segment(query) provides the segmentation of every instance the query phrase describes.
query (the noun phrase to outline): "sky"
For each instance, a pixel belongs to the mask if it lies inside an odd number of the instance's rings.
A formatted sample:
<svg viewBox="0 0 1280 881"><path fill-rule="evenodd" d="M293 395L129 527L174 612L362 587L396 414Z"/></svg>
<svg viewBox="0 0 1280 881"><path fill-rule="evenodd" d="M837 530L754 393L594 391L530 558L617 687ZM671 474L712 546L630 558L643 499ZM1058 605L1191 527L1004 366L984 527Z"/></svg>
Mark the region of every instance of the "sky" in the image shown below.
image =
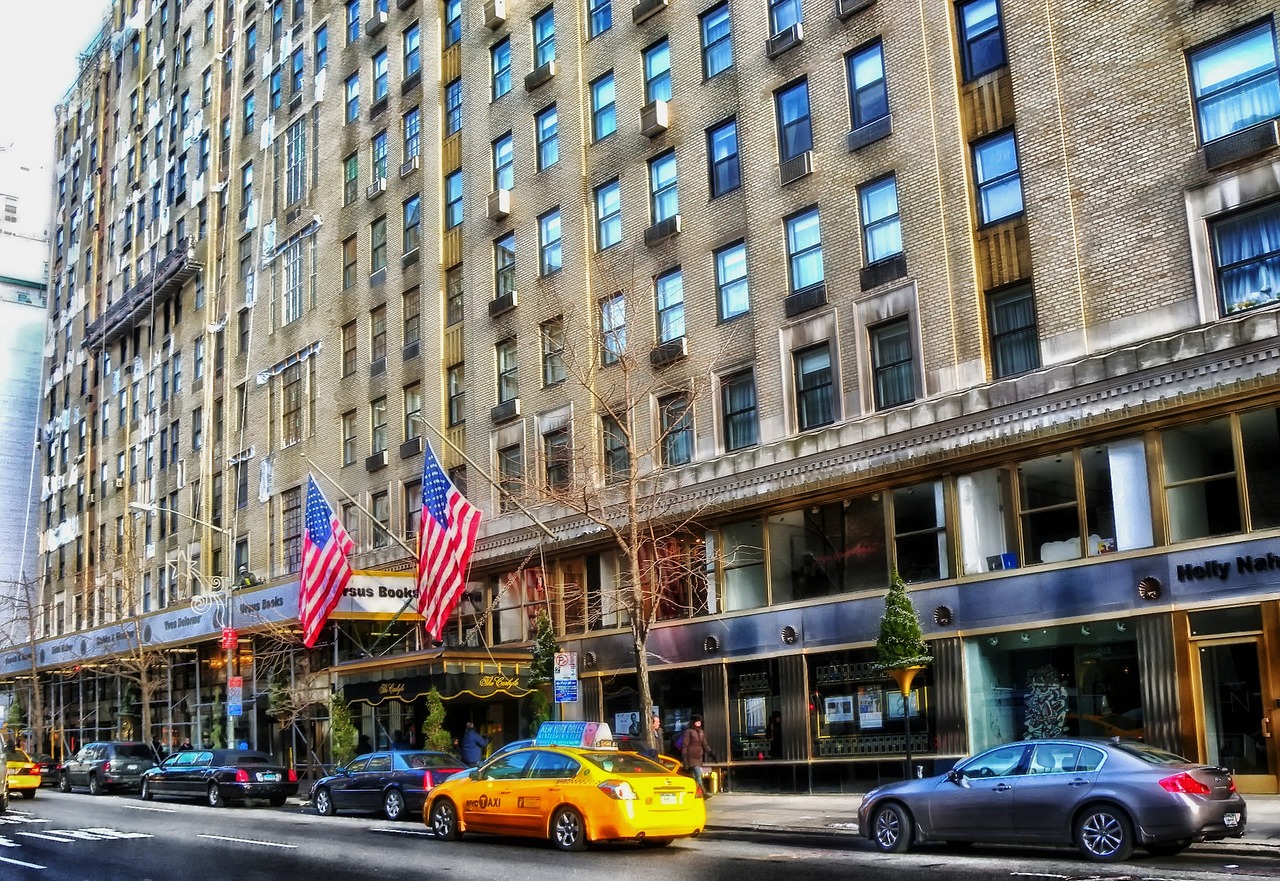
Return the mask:
<svg viewBox="0 0 1280 881"><path fill-rule="evenodd" d="M109 0L0 0L0 131L0 146L12 145L18 154L52 166L54 107L70 89L78 71L78 57L101 28L109 8Z"/></svg>

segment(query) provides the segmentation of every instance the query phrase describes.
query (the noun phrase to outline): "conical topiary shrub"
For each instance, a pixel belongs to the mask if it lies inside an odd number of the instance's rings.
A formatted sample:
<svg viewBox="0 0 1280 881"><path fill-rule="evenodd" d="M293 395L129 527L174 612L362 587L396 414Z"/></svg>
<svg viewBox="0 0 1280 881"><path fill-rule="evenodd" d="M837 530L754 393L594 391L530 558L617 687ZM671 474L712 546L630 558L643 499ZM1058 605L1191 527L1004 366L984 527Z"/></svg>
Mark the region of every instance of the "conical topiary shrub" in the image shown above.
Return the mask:
<svg viewBox="0 0 1280 881"><path fill-rule="evenodd" d="M890 589L885 599L885 611L880 623L876 647L878 652L880 667L886 670L899 669L926 665L933 660L923 634L919 619L907 594L905 584L896 570L892 574Z"/></svg>

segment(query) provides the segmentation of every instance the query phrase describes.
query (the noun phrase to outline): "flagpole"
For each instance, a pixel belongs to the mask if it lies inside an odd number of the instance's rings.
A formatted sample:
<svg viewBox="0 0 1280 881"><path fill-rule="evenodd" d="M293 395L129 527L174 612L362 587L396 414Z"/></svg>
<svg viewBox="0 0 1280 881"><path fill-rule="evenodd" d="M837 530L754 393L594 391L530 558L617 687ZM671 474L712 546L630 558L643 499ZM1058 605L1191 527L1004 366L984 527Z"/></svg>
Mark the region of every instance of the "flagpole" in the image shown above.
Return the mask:
<svg viewBox="0 0 1280 881"><path fill-rule="evenodd" d="M328 482L341 492L344 497L352 502L357 509L406 551L416 559L416 550L405 542L396 532L385 526L354 497L349 494L342 486L329 475L303 451L299 455L317 472Z"/></svg>

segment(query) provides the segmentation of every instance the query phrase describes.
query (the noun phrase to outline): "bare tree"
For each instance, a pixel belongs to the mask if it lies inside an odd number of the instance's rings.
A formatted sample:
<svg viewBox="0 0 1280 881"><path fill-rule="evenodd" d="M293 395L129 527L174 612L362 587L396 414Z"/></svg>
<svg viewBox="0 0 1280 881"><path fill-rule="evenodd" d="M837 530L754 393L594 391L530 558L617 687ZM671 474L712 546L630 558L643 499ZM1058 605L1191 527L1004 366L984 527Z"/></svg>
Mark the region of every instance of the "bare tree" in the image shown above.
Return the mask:
<svg viewBox="0 0 1280 881"><path fill-rule="evenodd" d="M31 694L26 723L32 734L32 741L28 746L32 751L41 752L45 749L47 733L43 694L39 677L36 647L44 606L41 602L41 586L33 578L23 580L0 582L0 652L16 651L22 656L30 672Z"/></svg>

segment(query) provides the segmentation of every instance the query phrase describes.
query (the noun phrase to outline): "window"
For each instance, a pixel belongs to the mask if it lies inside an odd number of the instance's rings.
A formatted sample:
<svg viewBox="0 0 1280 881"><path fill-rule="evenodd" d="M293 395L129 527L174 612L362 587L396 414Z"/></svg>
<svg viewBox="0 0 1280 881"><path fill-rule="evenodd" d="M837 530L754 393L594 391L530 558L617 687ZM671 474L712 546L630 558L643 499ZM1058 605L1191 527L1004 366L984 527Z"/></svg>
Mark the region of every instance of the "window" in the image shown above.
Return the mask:
<svg viewBox="0 0 1280 881"><path fill-rule="evenodd" d="M465 364L461 362L449 367L447 371L448 418L450 427L462 424L465 420Z"/></svg>
<svg viewBox="0 0 1280 881"><path fill-rule="evenodd" d="M370 274L376 273L386 268L387 262L387 227L385 215L374 220L370 226L370 255L371 259Z"/></svg>
<svg viewBox="0 0 1280 881"><path fill-rule="evenodd" d="M417 438L421 432L420 425L421 403L421 388L417 382L404 388L403 407L403 435L406 441Z"/></svg>
<svg viewBox="0 0 1280 881"><path fill-rule="evenodd" d="M1199 132L1203 144L1280 115L1280 75L1278 68L1273 24L1269 21L1190 54L1190 63Z"/></svg>
<svg viewBox="0 0 1280 881"><path fill-rule="evenodd" d="M372 547L377 548L386 547L389 542L391 515L389 494L386 490L372 493L370 504L370 509L372 516Z"/></svg>
<svg viewBox="0 0 1280 881"><path fill-rule="evenodd" d="M879 324L869 329L873 376L874 405L877 410L890 408L915 400L915 393L911 337L908 318L902 317Z"/></svg>
<svg viewBox="0 0 1280 881"><path fill-rule="evenodd" d="M458 226L462 223L464 215L463 204L463 185L462 172L460 169L446 175L444 183L445 195L445 224L447 230Z"/></svg>
<svg viewBox="0 0 1280 881"><path fill-rule="evenodd" d="M658 100L671 101L672 89L670 69L670 53L668 40L664 39L644 51L645 101L650 102Z"/></svg>
<svg viewBox="0 0 1280 881"><path fill-rule="evenodd" d="M307 165L306 140L306 119L299 119L286 131L286 203L290 205L302 199L306 191Z"/></svg>
<svg viewBox="0 0 1280 881"><path fill-rule="evenodd" d="M251 24L245 29L244 36L244 66L247 71L251 71L256 63L257 29L255 24Z"/></svg>
<svg viewBox="0 0 1280 881"><path fill-rule="evenodd" d="M407 254L419 248L421 219L420 212L420 195L414 195L403 203L403 252Z"/></svg>
<svg viewBox="0 0 1280 881"><path fill-rule="evenodd" d="M282 443L287 446L297 443L302 439L303 427L303 372L300 364L296 363L283 370L281 390L282 394L281 417Z"/></svg>
<svg viewBox="0 0 1280 881"><path fill-rule="evenodd" d="M387 426L387 401L385 397L380 397L370 403L371 452L376 453L386 450L388 441Z"/></svg>
<svg viewBox="0 0 1280 881"><path fill-rule="evenodd" d="M554 429L544 434L543 439L546 487L551 491L567 489L572 481L572 455L571 438L568 427Z"/></svg>
<svg viewBox="0 0 1280 881"><path fill-rule="evenodd" d="M554 7L552 6L535 15L532 21L533 39L533 65L535 69L550 63L555 57L555 36Z"/></svg>
<svg viewBox="0 0 1280 881"><path fill-rule="evenodd" d="M406 80L418 74L421 68L420 45L420 27L415 23L403 32L403 66L402 75Z"/></svg>
<svg viewBox="0 0 1280 881"><path fill-rule="evenodd" d="M705 78L709 79L726 70L732 65L732 45L730 11L727 1L700 16L703 67Z"/></svg>
<svg viewBox="0 0 1280 881"><path fill-rule="evenodd" d="M317 73L327 67L327 26L322 26L315 32L313 41L314 51L314 66Z"/></svg>
<svg viewBox="0 0 1280 881"><path fill-rule="evenodd" d="M462 0L445 0L445 37L444 44L446 48L456 43L461 39L462 29Z"/></svg>
<svg viewBox="0 0 1280 881"><path fill-rule="evenodd" d="M652 221L656 224L675 216L678 212L678 200L676 158L674 151L670 151L649 161L649 169Z"/></svg>
<svg viewBox="0 0 1280 881"><path fill-rule="evenodd" d="M1272 203L1251 211L1235 214L1210 224L1221 313L1225 315L1273 303L1280 297L1280 203Z"/></svg>
<svg viewBox="0 0 1280 881"><path fill-rule="evenodd" d="M357 414L355 410L344 413L341 418L342 428L342 462L343 466L352 464L356 461L358 432L357 425Z"/></svg>
<svg viewBox="0 0 1280 881"><path fill-rule="evenodd" d="M968 0L959 4L957 8L959 17L958 27L965 81L972 80L1005 64L1006 58L1002 30L1002 25L998 0Z"/></svg>
<svg viewBox="0 0 1280 881"><path fill-rule="evenodd" d="M492 99L496 100L509 92L511 88L511 51L509 38L504 38L491 48L491 63Z"/></svg>
<svg viewBox="0 0 1280 881"><path fill-rule="evenodd" d="M720 320L728 320L749 311L749 300L745 244L740 242L722 248L715 252L715 268Z"/></svg>
<svg viewBox="0 0 1280 881"><path fill-rule="evenodd" d="M514 188L514 155L512 134L509 132L492 143L493 173L494 190L510 190Z"/></svg>
<svg viewBox="0 0 1280 881"><path fill-rule="evenodd" d="M616 99L614 75L611 70L591 83L592 106L592 139L597 141L616 131Z"/></svg>
<svg viewBox="0 0 1280 881"><path fill-rule="evenodd" d="M707 131L708 153L710 165L710 188L712 199L736 189L741 185L741 174L736 119L731 119Z"/></svg>
<svg viewBox="0 0 1280 881"><path fill-rule="evenodd" d="M446 137L461 130L462 125L463 107L461 78L450 81L445 88L445 129L444 133Z"/></svg>
<svg viewBox="0 0 1280 881"><path fill-rule="evenodd" d="M775 95L778 129L779 161L785 162L811 150L813 146L809 99L806 78L780 90Z"/></svg>
<svg viewBox="0 0 1280 881"><path fill-rule="evenodd" d="M835 418L835 405L830 344L824 343L795 352L793 356L795 376L797 426L802 431L831 424Z"/></svg>
<svg viewBox="0 0 1280 881"><path fill-rule="evenodd" d="M973 149L975 179L978 191L981 224L989 224L1022 213L1023 205L1019 166L1014 133L1007 131L974 144Z"/></svg>
<svg viewBox="0 0 1280 881"><path fill-rule="evenodd" d="M356 281L357 269L357 237L353 236L343 241L343 290L353 287Z"/></svg>
<svg viewBox="0 0 1280 881"><path fill-rule="evenodd" d="M870 264L899 255L902 251L902 242L896 190L896 179L894 175L889 176L859 188L859 195L866 262Z"/></svg>
<svg viewBox="0 0 1280 881"><path fill-rule="evenodd" d="M446 271L445 295L446 299L446 325L453 325L463 320L464 314L464 294L462 266L455 266Z"/></svg>
<svg viewBox="0 0 1280 881"><path fill-rule="evenodd" d="M304 283L305 269L303 259L304 250L302 237L295 236L281 248L283 265L282 316L282 323L287 324L301 317L304 303Z"/></svg>
<svg viewBox="0 0 1280 881"><path fill-rule="evenodd" d="M537 170L541 171L556 164L559 158L558 141L558 119L556 106L552 105L535 115L535 128L537 147Z"/></svg>
<svg viewBox="0 0 1280 881"><path fill-rule="evenodd" d="M601 346L602 363L606 365L616 363L624 354L626 346L626 329L625 296L620 292L601 300L600 307Z"/></svg>
<svg viewBox="0 0 1280 881"><path fill-rule="evenodd" d="M359 187L358 178L358 153L353 152L343 159L344 197L344 206L353 203L358 196Z"/></svg>
<svg viewBox="0 0 1280 881"><path fill-rule="evenodd" d="M1034 300L1031 288L1024 285L1009 291L988 295L988 319L994 378L1001 378L1020 374L1040 367L1040 362Z"/></svg>
<svg viewBox="0 0 1280 881"><path fill-rule="evenodd" d="M371 361L377 361L385 358L387 353L387 339L386 306L381 304L370 311L370 353Z"/></svg>
<svg viewBox="0 0 1280 881"><path fill-rule="evenodd" d="M626 433L620 421L613 415L601 416L605 480L610 484L626 478L630 470L630 452Z"/></svg>
<svg viewBox="0 0 1280 881"><path fill-rule="evenodd" d="M1276 410L1269 409L1242 415L1240 429L1245 436L1238 441L1228 417L1176 427L1161 433L1164 491L1168 513L1170 542L1180 542L1241 532L1243 527L1240 470L1233 447L1241 440L1243 450L1257 450L1263 457L1276 452L1275 438ZM1267 482L1257 483L1249 479L1251 509L1256 506L1262 514L1270 506L1264 501ZM1273 470L1261 462L1245 460L1245 471L1252 471L1251 464L1259 468L1259 476ZM1252 493L1261 490L1254 499Z"/></svg>
<svg viewBox="0 0 1280 881"><path fill-rule="evenodd" d="M660 344L679 339L685 335L685 323L682 273L678 268L658 276L655 280L655 297L658 321L658 340Z"/></svg>
<svg viewBox="0 0 1280 881"><path fill-rule="evenodd" d="M516 290L515 283L515 236L513 231L494 241L495 297L501 297L512 293Z"/></svg>
<svg viewBox="0 0 1280 881"><path fill-rule="evenodd" d="M291 95L300 95L303 89L304 75L305 68L303 47L298 47L291 55L290 63L291 69Z"/></svg>
<svg viewBox="0 0 1280 881"><path fill-rule="evenodd" d="M592 38L610 29L612 24L611 0L587 0L587 5L589 17L589 37Z"/></svg>
<svg viewBox="0 0 1280 881"><path fill-rule="evenodd" d="M539 217L539 267L540 275L549 275L560 270L562 265L561 238L561 220L559 208Z"/></svg>
<svg viewBox="0 0 1280 881"><path fill-rule="evenodd" d="M812 208L786 220L787 248L791 289L793 293L823 282L824 274L818 208Z"/></svg>
<svg viewBox="0 0 1280 881"><path fill-rule="evenodd" d="M245 135L251 134L255 129L255 93L251 91L243 97L243 129Z"/></svg>
<svg viewBox="0 0 1280 881"><path fill-rule="evenodd" d="M771 32L774 35L780 34L787 29L802 22L802 10L800 0L770 0L769 5L770 14Z"/></svg>
<svg viewBox="0 0 1280 881"><path fill-rule="evenodd" d="M242 167L241 182L241 204L242 212L247 212L248 206L253 202L253 185L254 173L252 161Z"/></svg>
<svg viewBox="0 0 1280 881"><path fill-rule="evenodd" d="M517 354L515 338L509 338L496 344L497 390L497 402L501 404L515 399L518 395L517 368Z"/></svg>
<svg viewBox="0 0 1280 881"><path fill-rule="evenodd" d="M345 81L345 123L352 123L359 117L359 73L350 75Z"/></svg>
<svg viewBox="0 0 1280 881"><path fill-rule="evenodd" d="M420 110L416 107L404 114L402 122L403 138L403 159L407 163L420 156Z"/></svg>
<svg viewBox="0 0 1280 881"><path fill-rule="evenodd" d="M846 55L847 76L849 85L851 126L855 130L888 116L888 99L885 81L882 43L877 42L867 47Z"/></svg>
<svg viewBox="0 0 1280 881"><path fill-rule="evenodd" d="M523 480L523 467L521 447L518 443L499 448L497 452L500 499L499 504L500 511L509 511L515 508L511 498L519 496Z"/></svg>
<svg viewBox="0 0 1280 881"><path fill-rule="evenodd" d="M346 19L347 25L346 29L347 43L350 44L356 41L359 37L360 15L360 0L348 0L346 7Z"/></svg>
<svg viewBox="0 0 1280 881"><path fill-rule="evenodd" d="M407 346L419 342L421 334L420 307L420 294L418 286L406 291L402 296L402 329L403 345Z"/></svg>
<svg viewBox="0 0 1280 881"><path fill-rule="evenodd" d="M373 81L374 85L373 98L375 104L387 98L389 92L388 71L388 52L384 49L376 53L373 57Z"/></svg>
<svg viewBox="0 0 1280 881"><path fill-rule="evenodd" d="M667 466L677 466L692 462L693 431L692 418L688 395L681 393L660 398L658 404L660 423L662 465Z"/></svg>
<svg viewBox="0 0 1280 881"><path fill-rule="evenodd" d="M595 188L597 246L600 251L606 249L621 242L620 182L616 178Z"/></svg>
<svg viewBox="0 0 1280 881"><path fill-rule="evenodd" d="M756 392L752 370L746 370L721 378L721 400L723 419L724 442L726 451L732 451L754 445L757 441Z"/></svg>
<svg viewBox="0 0 1280 881"><path fill-rule="evenodd" d="M271 111L276 111L281 107L282 101L282 84L283 70L278 67L271 72L269 80L269 107Z"/></svg>
<svg viewBox="0 0 1280 881"><path fill-rule="evenodd" d="M272 38L273 42L279 42L283 34L283 19L284 11L280 0L276 0L271 9L272 21Z"/></svg>
<svg viewBox="0 0 1280 881"><path fill-rule="evenodd" d="M557 317L541 323L543 385L550 386L563 382L566 377L564 354L565 343L563 317Z"/></svg>

